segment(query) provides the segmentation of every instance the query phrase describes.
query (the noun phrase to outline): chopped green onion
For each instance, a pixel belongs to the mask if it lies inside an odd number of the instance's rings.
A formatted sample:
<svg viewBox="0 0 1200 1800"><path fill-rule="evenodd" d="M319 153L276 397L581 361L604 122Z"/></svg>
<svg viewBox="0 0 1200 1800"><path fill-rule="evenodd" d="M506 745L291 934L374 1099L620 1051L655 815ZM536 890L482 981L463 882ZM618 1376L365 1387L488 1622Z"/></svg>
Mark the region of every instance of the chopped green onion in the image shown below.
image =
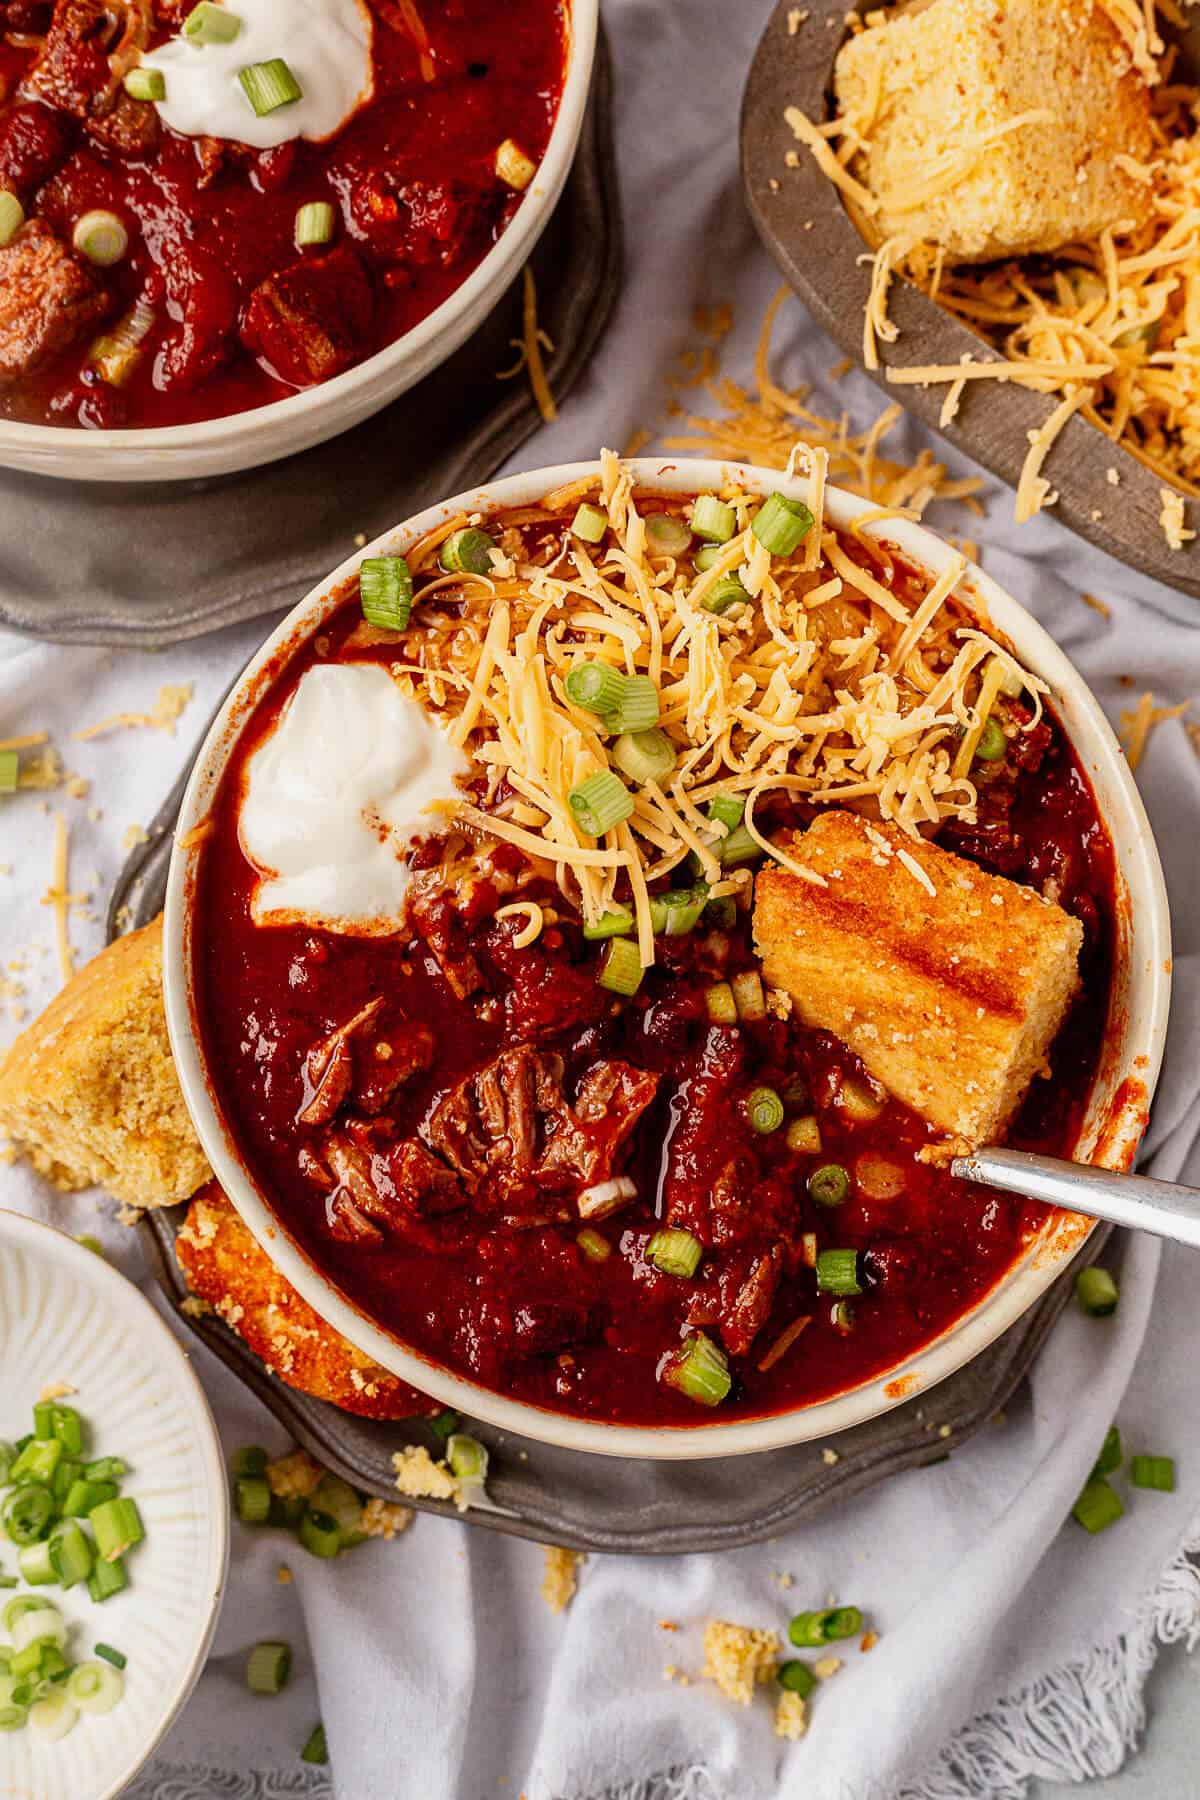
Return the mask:
<svg viewBox="0 0 1200 1800"><path fill-rule="evenodd" d="M765 995L761 978L756 970L747 970L733 976L730 983L739 1020L743 1022L759 1022L766 1017Z"/></svg>
<svg viewBox="0 0 1200 1800"><path fill-rule="evenodd" d="M817 1678L808 1664L800 1659L791 1659L780 1664L776 1671L776 1678L780 1686L787 1691L798 1693L802 1698L807 1698L817 1686Z"/></svg>
<svg viewBox="0 0 1200 1800"><path fill-rule="evenodd" d="M86 1580L91 1572L95 1559L90 1541L74 1519L67 1519L56 1525L48 1541L51 1561L59 1582L64 1589Z"/></svg>
<svg viewBox="0 0 1200 1800"><path fill-rule="evenodd" d="M610 748L611 759L618 769L639 786L651 781L661 783L676 767L676 753L665 733L653 727L646 730L622 733Z"/></svg>
<svg viewBox="0 0 1200 1800"><path fill-rule="evenodd" d="M1000 761L1006 754L1007 741L1002 728L994 718L989 718L984 725L975 750L975 759L986 762Z"/></svg>
<svg viewBox="0 0 1200 1800"><path fill-rule="evenodd" d="M294 241L297 248L302 249L310 246L327 244L333 239L335 225L335 213L331 202L307 202L297 209L294 224Z"/></svg>
<svg viewBox="0 0 1200 1800"><path fill-rule="evenodd" d="M655 933L668 936L682 936L690 932L700 920L708 901L708 887L700 884L686 889L674 889L652 899L650 903L651 923Z"/></svg>
<svg viewBox="0 0 1200 1800"><path fill-rule="evenodd" d="M1175 1489L1175 1464L1172 1458L1163 1456L1137 1455L1130 1459L1130 1477L1134 1487L1172 1493Z"/></svg>
<svg viewBox="0 0 1200 1800"><path fill-rule="evenodd" d="M642 733L657 725L660 715L660 696L654 683L648 675L625 676L619 701L606 720L609 729L615 733L628 734Z"/></svg>
<svg viewBox="0 0 1200 1800"><path fill-rule="evenodd" d="M0 190L0 248L8 246L26 219L24 209L17 195L8 190Z"/></svg>
<svg viewBox="0 0 1200 1800"><path fill-rule="evenodd" d="M625 675L608 663L593 661L579 664L570 670L565 679L565 689L568 699L587 710L604 715L611 713L620 703L625 683Z"/></svg>
<svg viewBox="0 0 1200 1800"><path fill-rule="evenodd" d="M725 1353L703 1333L697 1331L690 1334L684 1346L667 1359L660 1369L660 1381L676 1389L692 1400L707 1406L716 1406L728 1396L732 1381Z"/></svg>
<svg viewBox="0 0 1200 1800"><path fill-rule="evenodd" d="M307 1507L299 1525L298 1536L300 1544L313 1555L321 1559L329 1559L337 1555L341 1547L341 1533L336 1520L329 1515Z"/></svg>
<svg viewBox="0 0 1200 1800"><path fill-rule="evenodd" d="M537 171L537 165L512 138L506 138L497 148L494 160L494 167L497 177L516 191L522 191L529 185Z"/></svg>
<svg viewBox="0 0 1200 1800"><path fill-rule="evenodd" d="M697 551L693 558L693 566L698 575L707 572L715 563L722 554L723 546L716 544L706 544Z"/></svg>
<svg viewBox="0 0 1200 1800"><path fill-rule="evenodd" d="M714 822L724 826L728 835L736 830L742 823L745 811L745 798L740 796L721 793L714 796L706 809L708 818Z"/></svg>
<svg viewBox="0 0 1200 1800"><path fill-rule="evenodd" d="M747 1099L746 1106L747 1119L752 1129L761 1134L768 1135L778 1130L784 1121L785 1113L783 1101L775 1089L765 1086L753 1090Z"/></svg>
<svg viewBox="0 0 1200 1800"><path fill-rule="evenodd" d="M52 1402L38 1402L33 1406L34 1439L38 1441L49 1441L55 1437L54 1424L54 1406Z"/></svg>
<svg viewBox="0 0 1200 1800"><path fill-rule="evenodd" d="M23 1692L23 1684L19 1684L8 1674L0 1672L0 1732L8 1732L23 1729L27 1719L28 1705L17 1698Z"/></svg>
<svg viewBox="0 0 1200 1800"><path fill-rule="evenodd" d="M635 809L633 796L617 776L609 769L592 774L568 793L568 803L581 830L593 837L600 837L630 817Z"/></svg>
<svg viewBox="0 0 1200 1800"><path fill-rule="evenodd" d="M274 1696L281 1692L289 1677L292 1657L291 1647L284 1641L264 1641L253 1646L248 1658L246 1670L246 1685L256 1694Z"/></svg>
<svg viewBox="0 0 1200 1800"><path fill-rule="evenodd" d="M635 922L634 915L631 909L620 904L609 909L597 921L583 924L582 935L586 941L599 941L619 936L627 936L634 930Z"/></svg>
<svg viewBox="0 0 1200 1800"><path fill-rule="evenodd" d="M798 1613L789 1622L788 1633L791 1642L798 1647L820 1647L829 1643L858 1635L863 1629L863 1616L861 1610L853 1605Z"/></svg>
<svg viewBox="0 0 1200 1800"><path fill-rule="evenodd" d="M61 1682L65 1680L71 1668L62 1650L51 1644L41 1645L39 1674L43 1685L48 1682Z"/></svg>
<svg viewBox="0 0 1200 1800"><path fill-rule="evenodd" d="M1072 1509L1072 1516L1091 1535L1095 1535L1111 1526L1123 1516L1124 1510L1121 1500L1109 1483L1103 1479L1091 1479L1085 1485Z"/></svg>
<svg viewBox="0 0 1200 1800"><path fill-rule="evenodd" d="M850 1178L846 1169L839 1164L827 1164L817 1168L808 1176L807 1191L816 1204L826 1207L840 1206L846 1200L850 1187Z"/></svg>
<svg viewBox="0 0 1200 1800"><path fill-rule="evenodd" d="M497 548L496 541L485 531L471 526L454 531L443 544L440 554L440 565L446 573L470 573L484 575L490 572L492 555Z"/></svg>
<svg viewBox="0 0 1200 1800"><path fill-rule="evenodd" d="M731 540L736 530L737 516L735 508L711 494L702 494L694 502L690 521L692 533L718 546Z"/></svg>
<svg viewBox="0 0 1200 1800"><path fill-rule="evenodd" d="M737 1009L732 988L727 982L712 984L706 991L705 996L708 1018L712 1023L723 1024L736 1024L738 1016Z"/></svg>
<svg viewBox="0 0 1200 1800"><path fill-rule="evenodd" d="M638 946L629 937L614 937L608 941L597 977L598 984L613 992L629 997L636 992L641 983L643 972Z"/></svg>
<svg viewBox="0 0 1200 1800"><path fill-rule="evenodd" d="M64 1457L56 1468L51 1486L53 1494L60 1511L65 1512L65 1501L74 1485L82 1479L82 1462L72 1457Z"/></svg>
<svg viewBox="0 0 1200 1800"><path fill-rule="evenodd" d="M787 556L793 553L811 530L814 522L812 513L803 502L791 500L776 491L767 500L755 516L751 528L753 534L771 554Z"/></svg>
<svg viewBox="0 0 1200 1800"><path fill-rule="evenodd" d="M242 22L238 16L210 0L200 0L185 20L182 30L182 36L195 44L207 44L234 42L241 30Z"/></svg>
<svg viewBox="0 0 1200 1800"><path fill-rule="evenodd" d="M591 1227L587 1227L576 1234L576 1243L588 1261L601 1262L608 1260L613 1247L603 1235Z"/></svg>
<svg viewBox="0 0 1200 1800"><path fill-rule="evenodd" d="M686 1230L665 1229L652 1234L647 1247L647 1257L661 1272L680 1277L689 1278L694 1275L702 1256L703 1247L699 1239Z"/></svg>
<svg viewBox="0 0 1200 1800"><path fill-rule="evenodd" d="M76 251L98 267L110 267L122 260L128 249L129 238L127 228L119 216L105 209L92 209L80 217L73 230L72 241Z"/></svg>
<svg viewBox="0 0 1200 1800"><path fill-rule="evenodd" d="M247 1524L259 1524L267 1522L270 1513L271 1489L266 1479L262 1477L242 1477L235 1482L235 1508L240 1521Z"/></svg>
<svg viewBox="0 0 1200 1800"><path fill-rule="evenodd" d="M284 106L295 103L302 97L302 90L286 61L281 58L274 58L264 62L249 65L238 72L239 82L256 116L263 117Z"/></svg>
<svg viewBox="0 0 1200 1800"><path fill-rule="evenodd" d="M260 1446L247 1446L235 1450L230 1459L230 1469L233 1478L265 1476L269 1460L267 1451Z"/></svg>
<svg viewBox="0 0 1200 1800"><path fill-rule="evenodd" d="M63 1455L63 1445L56 1439L43 1440L35 1438L25 1445L12 1466L11 1481L20 1484L32 1483L49 1485Z"/></svg>
<svg viewBox="0 0 1200 1800"><path fill-rule="evenodd" d="M461 1423L460 1416L453 1409L443 1409L429 1421L430 1430L438 1437L443 1440L447 1439L457 1431Z"/></svg>
<svg viewBox="0 0 1200 1800"><path fill-rule="evenodd" d="M88 1590L90 1598L95 1602L103 1602L124 1590L128 1585L128 1577L123 1563L119 1558L114 1561L97 1560L88 1581Z"/></svg>
<svg viewBox="0 0 1200 1800"><path fill-rule="evenodd" d="M77 1235L74 1241L94 1254L99 1256L102 1260L106 1260L103 1246L94 1235L85 1233Z"/></svg>
<svg viewBox="0 0 1200 1800"><path fill-rule="evenodd" d="M733 605L750 602L750 595L739 577L734 573L728 573L717 580L700 601L701 609L720 615L728 611Z"/></svg>
<svg viewBox="0 0 1200 1800"><path fill-rule="evenodd" d="M144 1529L137 1503L129 1497L119 1497L94 1508L88 1517L95 1538L99 1557L105 1562L115 1562L144 1538Z"/></svg>
<svg viewBox="0 0 1200 1800"><path fill-rule="evenodd" d="M20 1653L32 1647L39 1648L46 1645L64 1646L67 1636L66 1624L58 1608L48 1599L30 1596L31 1604L26 1604L13 1620L11 1631L14 1653Z"/></svg>
<svg viewBox="0 0 1200 1800"><path fill-rule="evenodd" d="M652 555L667 557L680 557L689 547L693 533L683 521L670 514L645 516L644 523L648 546Z"/></svg>
<svg viewBox="0 0 1200 1800"><path fill-rule="evenodd" d="M119 1482L128 1472L127 1464L121 1458L109 1456L96 1459L85 1465L83 1473L87 1480Z"/></svg>
<svg viewBox="0 0 1200 1800"><path fill-rule="evenodd" d="M17 1621L26 1614L43 1610L58 1612L51 1602L42 1596L20 1595L6 1602L3 1613L3 1622L5 1630L12 1634Z"/></svg>
<svg viewBox="0 0 1200 1800"><path fill-rule="evenodd" d="M580 504L570 527L572 534L589 544L596 544L602 541L609 527L608 514L603 510L591 504Z"/></svg>
<svg viewBox="0 0 1200 1800"><path fill-rule="evenodd" d="M310 1734L300 1753L301 1760L309 1764L325 1766L329 1761L326 1733L323 1724L318 1723Z"/></svg>
<svg viewBox="0 0 1200 1800"><path fill-rule="evenodd" d="M11 1467L16 1458L18 1453L13 1445L5 1440L0 1440L0 1487L9 1485Z"/></svg>
<svg viewBox="0 0 1200 1800"><path fill-rule="evenodd" d="M135 67L127 72L123 79L124 89L133 99L146 102L158 102L165 99L166 91L165 78L161 70L148 67Z"/></svg>
<svg viewBox="0 0 1200 1800"><path fill-rule="evenodd" d="M1123 1452L1120 1432L1117 1426L1113 1424L1108 1430L1103 1446L1091 1473L1091 1478L1099 1478L1114 1472L1120 1468L1123 1458Z"/></svg>
<svg viewBox="0 0 1200 1800"><path fill-rule="evenodd" d="M55 1515L53 1495L44 1484L32 1483L18 1488L7 1497L0 1518L10 1540L17 1545L33 1544L47 1530Z"/></svg>
<svg viewBox="0 0 1200 1800"><path fill-rule="evenodd" d="M413 600L413 583L408 563L402 555L365 558L358 571L361 609L366 622L379 628L402 631L408 626Z"/></svg>
<svg viewBox="0 0 1200 1800"><path fill-rule="evenodd" d="M78 1719L78 1710L67 1694L61 1689L56 1689L34 1703L29 1709L28 1720L29 1726L51 1742L59 1741L74 1727Z"/></svg>
<svg viewBox="0 0 1200 1800"><path fill-rule="evenodd" d="M717 844L713 846L715 853L723 867L737 866L761 857L763 853L761 846L752 836L744 825L739 825Z"/></svg>
<svg viewBox="0 0 1200 1800"><path fill-rule="evenodd" d="M82 1454L83 1442L83 1431L82 1422L78 1413L74 1408L57 1405L52 1408L52 1434L62 1445L67 1457L77 1457Z"/></svg>
<svg viewBox="0 0 1200 1800"><path fill-rule="evenodd" d="M124 1676L118 1669L103 1661L91 1661L80 1664L71 1671L66 1684L67 1693L80 1710L92 1716L101 1716L111 1711L121 1700L124 1690Z"/></svg>
<svg viewBox="0 0 1200 1800"><path fill-rule="evenodd" d="M14 1588L18 1585L18 1578L4 1572L0 1572L0 1590L8 1590Z"/></svg>
<svg viewBox="0 0 1200 1800"><path fill-rule="evenodd" d="M458 1433L451 1436L447 1442L446 1459L451 1471L460 1481L482 1483L488 1476L489 1454L486 1448L479 1440L467 1434Z"/></svg>
<svg viewBox="0 0 1200 1800"><path fill-rule="evenodd" d="M850 1299L841 1299L834 1303L830 1312L830 1321L835 1330L844 1335L853 1330L855 1326L855 1315L853 1303Z"/></svg>
<svg viewBox="0 0 1200 1800"><path fill-rule="evenodd" d="M97 1507L118 1497L118 1486L112 1482L95 1482L80 1478L73 1481L65 1497L62 1507L63 1515L69 1518L85 1518Z"/></svg>
<svg viewBox="0 0 1200 1800"><path fill-rule="evenodd" d="M119 1671L123 1671L127 1665L127 1658L121 1652L105 1642L98 1642L94 1648L95 1656L102 1659Z"/></svg>
<svg viewBox="0 0 1200 1800"><path fill-rule="evenodd" d="M858 1262L858 1252L852 1249L836 1248L821 1251L818 1256L816 1270L818 1291L841 1296L859 1295L862 1291L859 1279Z"/></svg>
<svg viewBox="0 0 1200 1800"><path fill-rule="evenodd" d="M52 1585L59 1579L52 1560L49 1542L44 1540L25 1545L19 1550L17 1560L21 1577L29 1586Z"/></svg>
<svg viewBox="0 0 1200 1800"><path fill-rule="evenodd" d="M341 1549L351 1548L364 1540L366 1534L362 1531L363 1500L355 1489L340 1477L327 1471L321 1478L310 1497L310 1509L334 1519L339 1529Z"/></svg>
<svg viewBox="0 0 1200 1800"><path fill-rule="evenodd" d="M42 1643L33 1643L12 1653L10 1659L10 1672L17 1679L29 1676L40 1676L42 1666L43 1648Z"/></svg>
<svg viewBox="0 0 1200 1800"><path fill-rule="evenodd" d="M1084 1313L1093 1317L1109 1316L1116 1311L1119 1299L1119 1289L1113 1277L1106 1269L1094 1265L1080 1271L1075 1280L1075 1291L1078 1304Z"/></svg>

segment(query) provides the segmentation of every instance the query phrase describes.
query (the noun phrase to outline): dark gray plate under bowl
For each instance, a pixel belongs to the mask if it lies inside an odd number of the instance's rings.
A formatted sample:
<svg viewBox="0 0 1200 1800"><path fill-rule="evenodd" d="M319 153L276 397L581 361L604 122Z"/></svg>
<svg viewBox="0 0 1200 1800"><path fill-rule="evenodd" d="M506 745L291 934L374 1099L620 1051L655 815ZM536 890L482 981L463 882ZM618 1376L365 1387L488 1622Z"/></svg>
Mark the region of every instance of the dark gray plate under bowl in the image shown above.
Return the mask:
<svg viewBox="0 0 1200 1800"><path fill-rule="evenodd" d="M481 326L450 359L402 397L350 431L294 457L236 475L201 481L151 484L74 484L0 469L0 513L21 525L0 539L0 623L53 641L156 648L287 606L350 553L356 533L371 537L443 497L487 481L541 423L526 376L498 382L496 372L512 366L521 329L522 283L519 277ZM608 323L619 290L622 256L621 219L612 144L612 67L604 32L600 32L590 99L575 161L562 197L533 255L540 323L555 344L546 361L552 391L564 399L586 366Z"/></svg>
<svg viewBox="0 0 1200 1800"><path fill-rule="evenodd" d="M866 247L834 188L784 121L785 107L796 106L817 122L830 117L834 58L846 34L844 0L809 0L805 21L793 36L787 29L792 0L779 0L758 47L745 88L741 121L742 176L751 213L766 246L814 318L858 365L862 366L863 317L872 271L862 259ZM887 394L1015 488L1028 447L1027 433L1041 427L1060 399L988 380L969 383L956 419L944 428L938 422L946 386L897 386L887 381L886 367L997 360L995 351L976 333L902 278L891 289L888 313L900 329L896 343L879 345L881 369L871 375ZM1070 420L1047 458L1044 473L1061 496L1050 514L1110 555L1175 589L1200 596L1200 539L1175 552L1168 549L1160 523L1162 480L1078 416ZM1200 26L1191 26L1180 47L1192 67L1200 60ZM1115 465L1121 473L1119 490L1110 485L1105 472ZM799 167L786 167L786 152L798 151Z"/></svg>
<svg viewBox="0 0 1200 1800"><path fill-rule="evenodd" d="M778 1535L898 1472L939 1461L989 1422L1019 1386L1069 1296L1072 1276L1067 1273L1024 1317L982 1354L921 1398L835 1437L837 1461L825 1462L826 1441L756 1455L751 1473L743 1456L689 1463L644 1462L569 1452L474 1423L472 1428L491 1450L490 1494L500 1511L471 1511L465 1517L479 1527L586 1551L664 1554L732 1548ZM367 1422L284 1386L215 1315L185 1318L188 1325L314 1456L362 1490L393 1499L391 1453L415 1441L439 1455L442 1449L423 1422ZM150 921L162 908L172 834L188 773L184 774L149 827L148 840L133 853L115 887L108 916L108 938ZM188 1292L173 1252L185 1206L146 1213L141 1228L148 1258L168 1298L177 1305ZM417 1500L420 1509L455 1517L446 1503ZM1090 1241L1089 1254L1097 1254L1109 1231L1101 1227Z"/></svg>

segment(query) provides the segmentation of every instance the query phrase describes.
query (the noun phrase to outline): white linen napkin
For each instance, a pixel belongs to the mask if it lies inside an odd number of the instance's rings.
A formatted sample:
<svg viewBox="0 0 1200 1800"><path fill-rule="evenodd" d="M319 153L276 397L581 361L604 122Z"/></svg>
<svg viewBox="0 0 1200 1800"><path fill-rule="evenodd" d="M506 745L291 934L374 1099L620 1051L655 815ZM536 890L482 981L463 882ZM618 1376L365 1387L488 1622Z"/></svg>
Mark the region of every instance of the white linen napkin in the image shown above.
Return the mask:
<svg viewBox="0 0 1200 1800"><path fill-rule="evenodd" d="M1200 1637L1200 1585L1185 1553L1200 1548L1200 1368L1192 1348L1196 1266L1189 1253L1144 1240L1120 1242L1106 1258L1123 1284L1116 1318L1093 1322L1069 1307L1007 1415L939 1467L898 1477L780 1541L719 1556L590 1559L567 1614L554 1619L539 1596L540 1550L456 1523L422 1516L399 1541L367 1545L332 1566L312 1561L282 1538L236 1528L229 1591L212 1660L188 1708L127 1800L338 1794L340 1800L744 1800L804 1795L804 1800L1017 1800L1031 1778L1111 1773L1138 1738L1143 1681L1162 1640ZM746 380L759 319L777 280L739 199L735 137L741 81L768 6L610 0L628 247L624 296L614 329L560 419L523 450L521 467L593 454L659 418L665 365L689 342L694 307L730 301L736 314L722 366ZM100 946L103 895L122 860L125 829L151 816L220 692L264 633L265 622L157 656L7 644L0 670L0 735L45 727L93 787L87 799L22 795L0 809L0 969L39 1005L57 981L47 908L54 810L71 818L71 885L97 894L94 915L71 918L80 956ZM1200 690L1197 604L1132 574L1067 534L1049 515L1014 531L1011 494L989 480L985 520L935 507L930 522L981 540L984 566L1037 614L1086 674L1113 720L1147 687L1168 704ZM1151 1172L1200 1180L1200 926L1196 905L1200 762L1177 720L1156 731L1138 775L1166 866L1175 912L1175 997L1167 1062L1146 1147ZM809 1737L793 1746L773 1737L766 1693L743 1711L700 1680L702 1623L711 1615L784 1631L789 1613L833 1596L862 1606L881 1640L867 1657L853 1644L812 1702ZM1094 1541L1065 1518L1114 1417L1129 1448L1176 1455L1179 1491L1133 1495L1125 1521ZM790 303L777 329L783 376L812 381L820 407L864 428L886 402L862 376L830 380L837 352ZM98 1196L55 1197L23 1168L0 1168L0 1202L100 1235L130 1274L142 1274L139 1248ZM192 1349L229 1448L252 1440L282 1448L277 1426L204 1349ZM71 731L118 710L148 710L162 681L194 683L194 698L175 736L129 731L72 745ZM245 1649L267 1634L297 1645L297 1676L280 1700L253 1699L241 1684ZM328 1726L333 1772L306 1769L297 1754L318 1715ZM895 440L910 450L928 439L909 422ZM1086 590L1110 606L1109 619L1080 603ZM668 1663L693 1677L688 1686L663 1679ZM684 404L714 410L696 390ZM276 1581L285 1559L296 1581Z"/></svg>

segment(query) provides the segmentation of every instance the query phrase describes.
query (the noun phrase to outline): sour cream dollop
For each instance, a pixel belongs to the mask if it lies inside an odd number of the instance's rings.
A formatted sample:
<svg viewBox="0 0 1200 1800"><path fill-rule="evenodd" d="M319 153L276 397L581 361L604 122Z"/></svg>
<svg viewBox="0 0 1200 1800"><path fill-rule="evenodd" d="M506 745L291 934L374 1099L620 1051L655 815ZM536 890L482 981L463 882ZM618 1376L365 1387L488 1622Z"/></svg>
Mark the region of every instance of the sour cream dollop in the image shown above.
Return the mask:
<svg viewBox="0 0 1200 1800"><path fill-rule="evenodd" d="M244 854L262 875L251 904L256 924L304 923L352 935L383 935L399 925L410 874L402 859L412 840L444 828L444 819L425 810L434 802L459 798L455 777L467 774L469 763L417 702L404 696L386 670L375 664L319 664L304 673L272 733L249 760L239 819L239 837Z"/></svg>
<svg viewBox="0 0 1200 1800"><path fill-rule="evenodd" d="M232 41L200 44L178 36L142 58L142 66L162 72L166 97L154 103L165 124L182 135L219 137L255 148L270 148L300 136L318 142L333 136L373 94L372 20L363 0L230 0L226 10L240 21L240 31ZM241 69L278 58L286 61L302 91L302 98L258 117L238 80Z"/></svg>

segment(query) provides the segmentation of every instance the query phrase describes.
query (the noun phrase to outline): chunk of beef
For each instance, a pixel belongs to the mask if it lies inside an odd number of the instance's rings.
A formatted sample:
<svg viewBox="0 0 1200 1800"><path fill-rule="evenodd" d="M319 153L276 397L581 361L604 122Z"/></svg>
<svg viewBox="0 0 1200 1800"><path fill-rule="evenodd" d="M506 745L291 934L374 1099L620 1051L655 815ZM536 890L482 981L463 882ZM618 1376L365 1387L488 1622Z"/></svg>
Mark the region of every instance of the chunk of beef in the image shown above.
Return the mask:
<svg viewBox="0 0 1200 1800"><path fill-rule="evenodd" d="M0 188L13 192L28 206L30 198L54 173L70 152L74 135L72 122L64 115L36 102L14 105L0 117Z"/></svg>
<svg viewBox="0 0 1200 1800"><path fill-rule="evenodd" d="M354 1016L331 1032L309 1051L304 1066L304 1101L297 1116L299 1123L316 1126L328 1123L339 1109L349 1092L353 1076L352 1038L375 1020L383 1006L383 998L376 998L359 1010Z"/></svg>
<svg viewBox="0 0 1200 1800"><path fill-rule="evenodd" d="M262 282L251 297L242 326L242 342L265 361L281 379L299 388L321 382L348 368L366 349L374 315L374 295L362 260L345 243L326 255L302 259Z"/></svg>
<svg viewBox="0 0 1200 1800"><path fill-rule="evenodd" d="M236 330L240 301L237 284L214 254L188 242L172 252L163 267L169 314L178 327L168 334L157 356L155 372L156 385L164 390L190 391L225 363L236 348Z"/></svg>
<svg viewBox="0 0 1200 1800"><path fill-rule="evenodd" d="M376 1150L345 1135L337 1135L326 1145L325 1158L334 1186L327 1200L327 1218L332 1234L350 1242L378 1244L388 1230L411 1236L409 1226L414 1219L434 1219L464 1207L468 1198L458 1178L419 1143L411 1140Z"/></svg>
<svg viewBox="0 0 1200 1800"><path fill-rule="evenodd" d="M467 933L457 905L448 893L436 889L419 893L410 901L408 917L412 927L433 954L441 972L456 997L465 998L484 986L484 976L477 960L468 945Z"/></svg>
<svg viewBox="0 0 1200 1800"><path fill-rule="evenodd" d="M382 261L415 267L452 266L489 238L500 213L503 198L494 182L488 185L457 178L430 180L418 176L412 166L397 160L381 167L358 152L346 157L330 174L342 201L351 230Z"/></svg>
<svg viewBox="0 0 1200 1800"><path fill-rule="evenodd" d="M157 143L160 133L159 115L153 103L134 98L122 90L109 110L97 112L86 120L86 129L89 137L106 149L124 158L130 159L148 156Z"/></svg>
<svg viewBox="0 0 1200 1800"><path fill-rule="evenodd" d="M775 1245L770 1250L755 1258L748 1273L739 1286L727 1311L721 1320L720 1330L726 1348L732 1355L744 1355L770 1314L782 1272L782 1249Z"/></svg>
<svg viewBox="0 0 1200 1800"><path fill-rule="evenodd" d="M434 1036L429 1028L421 1024L407 1022L398 1028L388 1028L385 1038L376 1044L372 1055L360 1057L353 1092L353 1103L356 1110L372 1116L381 1112L399 1087L413 1075L427 1070L433 1062Z"/></svg>
<svg viewBox="0 0 1200 1800"><path fill-rule="evenodd" d="M659 1078L620 1061L604 1061L595 1063L583 1076L572 1112L558 1122L548 1140L541 1167L545 1172L562 1171L571 1175L585 1188L612 1177L623 1149L641 1117L654 1098Z"/></svg>
<svg viewBox="0 0 1200 1800"><path fill-rule="evenodd" d="M29 222L0 253L0 384L24 377L54 355L77 341L106 311L110 301L92 271L63 246L46 225L36 219Z"/></svg>
<svg viewBox="0 0 1200 1800"><path fill-rule="evenodd" d="M124 155L142 153L155 141L158 130L157 113L151 104L134 100L121 88L122 77L149 40L151 21L149 0L57 0L42 50L24 77L23 91L87 123L88 127L106 147Z"/></svg>

